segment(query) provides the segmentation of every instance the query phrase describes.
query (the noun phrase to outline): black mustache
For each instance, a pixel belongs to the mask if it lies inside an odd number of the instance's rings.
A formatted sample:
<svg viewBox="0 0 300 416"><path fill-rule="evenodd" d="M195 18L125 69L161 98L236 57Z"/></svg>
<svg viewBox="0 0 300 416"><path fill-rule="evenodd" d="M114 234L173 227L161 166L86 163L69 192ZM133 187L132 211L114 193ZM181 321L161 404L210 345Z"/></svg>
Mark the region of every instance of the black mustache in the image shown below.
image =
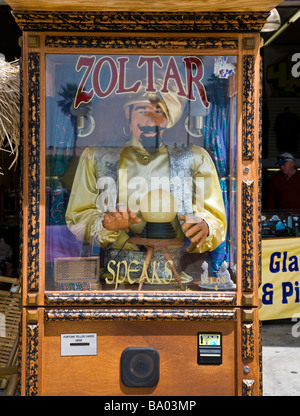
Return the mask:
<svg viewBox="0 0 300 416"><path fill-rule="evenodd" d="M165 127L153 126L144 126L138 125L138 127L144 134L159 133L165 130Z"/></svg>

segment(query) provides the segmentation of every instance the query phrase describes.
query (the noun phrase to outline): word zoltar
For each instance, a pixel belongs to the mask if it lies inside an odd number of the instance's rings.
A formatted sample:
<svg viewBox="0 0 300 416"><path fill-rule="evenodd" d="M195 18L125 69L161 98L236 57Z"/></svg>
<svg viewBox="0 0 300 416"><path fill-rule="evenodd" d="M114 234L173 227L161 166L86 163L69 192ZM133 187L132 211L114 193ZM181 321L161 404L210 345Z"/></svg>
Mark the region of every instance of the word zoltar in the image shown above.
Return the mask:
<svg viewBox="0 0 300 416"><path fill-rule="evenodd" d="M82 102L86 103L90 102L95 95L100 98L108 97L113 92L117 94L134 93L138 91L142 85L142 81L137 79L134 84L130 86L126 86L126 65L130 59L129 57L117 57L115 61L111 56L102 56L97 60L96 56L82 56L78 58L75 68L77 72L83 71L83 75L77 90L73 107L78 108ZM137 64L137 68L142 68L145 64L147 72L147 78L145 88L146 92L153 93L159 92L164 93L169 93L169 81L172 80L176 85L178 95L192 101L196 100L194 93L194 87L195 87L205 108L209 107L205 88L201 81L204 73L204 68L203 63L199 57L191 56L182 58L185 71L185 78L183 81L174 57L170 57L164 71L164 77L161 89L158 91L156 87L155 72L154 67L163 68L164 64L159 56L140 56ZM107 66L110 72L110 79L104 89L101 83L101 73ZM91 88L88 90L84 88L91 83Z"/></svg>

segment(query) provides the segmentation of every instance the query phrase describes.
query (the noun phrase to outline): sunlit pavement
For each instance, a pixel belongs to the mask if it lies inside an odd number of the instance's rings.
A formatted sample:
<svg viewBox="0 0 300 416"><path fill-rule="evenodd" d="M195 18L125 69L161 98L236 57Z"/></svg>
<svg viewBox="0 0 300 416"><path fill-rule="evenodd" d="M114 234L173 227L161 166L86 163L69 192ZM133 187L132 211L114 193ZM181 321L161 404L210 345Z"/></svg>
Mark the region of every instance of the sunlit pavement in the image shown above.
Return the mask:
<svg viewBox="0 0 300 416"><path fill-rule="evenodd" d="M300 321L298 317L298 320L271 321L263 322L262 329L262 338L263 386L263 396L300 396Z"/></svg>

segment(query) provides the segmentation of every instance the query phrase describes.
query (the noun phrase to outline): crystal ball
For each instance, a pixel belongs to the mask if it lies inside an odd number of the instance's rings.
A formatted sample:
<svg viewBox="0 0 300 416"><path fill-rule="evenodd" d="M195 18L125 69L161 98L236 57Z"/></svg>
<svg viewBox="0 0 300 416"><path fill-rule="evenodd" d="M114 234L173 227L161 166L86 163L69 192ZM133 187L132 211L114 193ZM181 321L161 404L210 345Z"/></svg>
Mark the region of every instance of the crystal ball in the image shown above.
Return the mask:
<svg viewBox="0 0 300 416"><path fill-rule="evenodd" d="M140 210L143 217L147 222L165 223L170 222L175 218L177 214L178 208L177 202L173 195L169 191L162 189L155 189L150 191L141 199L140 206Z"/></svg>

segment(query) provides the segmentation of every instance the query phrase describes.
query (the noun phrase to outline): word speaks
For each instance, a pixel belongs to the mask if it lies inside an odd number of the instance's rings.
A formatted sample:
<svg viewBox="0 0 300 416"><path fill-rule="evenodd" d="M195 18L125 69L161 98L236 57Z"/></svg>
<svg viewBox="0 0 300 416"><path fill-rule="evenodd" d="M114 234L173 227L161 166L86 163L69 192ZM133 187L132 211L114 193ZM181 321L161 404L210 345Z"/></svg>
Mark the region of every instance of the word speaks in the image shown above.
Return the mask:
<svg viewBox="0 0 300 416"><path fill-rule="evenodd" d="M185 81L182 80L181 75L174 57L170 57L165 69L164 77L161 89L158 91L156 87L157 83L155 79L154 70L155 66L159 68L163 68L164 64L159 56L140 56L137 65L137 69L145 65L147 72L147 78L146 85L143 85L142 80L138 79L132 86L125 86L127 69L126 64L130 61L130 57L117 57L115 61L111 56L102 56L97 60L96 56L80 56L77 61L75 68L77 72L83 71L83 75L77 90L74 103L75 110L82 102L86 103L90 102L95 95L99 98L103 98L107 97L114 92L117 94L136 93L143 86L146 92L153 93L159 92L164 93L169 93L169 81L172 80L177 86L177 95L195 102L194 87L195 87L205 108L209 107L210 103L208 102L205 88L201 81L204 73L204 68L203 63L200 58L193 56L182 58L185 71ZM108 68L111 76L106 85L101 84L101 72ZM90 90L84 90L88 81L92 84ZM186 92L184 85L188 86Z"/></svg>
<svg viewBox="0 0 300 416"><path fill-rule="evenodd" d="M167 261L164 266L164 277L160 278L157 273L159 269L160 265L159 261L153 261L152 270L152 275L153 276L149 277L148 272L148 268L144 260L142 270L136 268L139 264L138 260L133 260L128 264L126 260L124 260L117 262L114 260L110 260L107 266L108 273L111 273L111 279L107 277L105 280L107 284L115 283L115 289L127 279L128 283L132 284L140 282L140 278L133 278L131 274L140 272L140 276L144 276L145 282L153 284L167 284L171 283L172 279L172 271L168 266L173 263L172 259ZM120 272L121 266L123 266L123 273ZM116 265L116 269L111 268Z"/></svg>

